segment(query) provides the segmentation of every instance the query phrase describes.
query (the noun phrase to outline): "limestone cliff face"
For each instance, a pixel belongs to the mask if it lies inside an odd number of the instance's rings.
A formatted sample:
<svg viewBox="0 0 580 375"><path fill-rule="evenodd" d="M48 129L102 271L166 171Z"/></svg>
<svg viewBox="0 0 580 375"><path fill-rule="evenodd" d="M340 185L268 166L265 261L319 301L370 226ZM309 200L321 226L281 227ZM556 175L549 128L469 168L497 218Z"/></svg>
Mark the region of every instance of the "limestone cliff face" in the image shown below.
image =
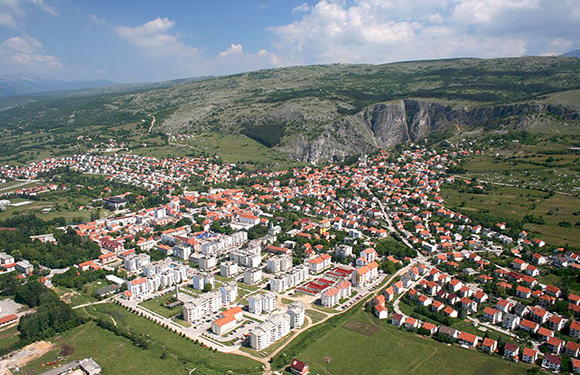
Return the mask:
<svg viewBox="0 0 580 375"><path fill-rule="evenodd" d="M432 101L410 100L401 100L394 102L374 104L354 115L341 118L328 123L316 137L310 138L303 135L288 135L279 149L291 157L302 161L311 162L322 160L339 161L350 155L393 146L402 143L419 141L429 136L432 132L444 129L449 126L474 127L484 126L519 115L525 122L533 116L550 113L572 119L578 119L578 114L570 112L560 107L552 107L542 104L514 104L483 107L472 109L455 109Z"/></svg>

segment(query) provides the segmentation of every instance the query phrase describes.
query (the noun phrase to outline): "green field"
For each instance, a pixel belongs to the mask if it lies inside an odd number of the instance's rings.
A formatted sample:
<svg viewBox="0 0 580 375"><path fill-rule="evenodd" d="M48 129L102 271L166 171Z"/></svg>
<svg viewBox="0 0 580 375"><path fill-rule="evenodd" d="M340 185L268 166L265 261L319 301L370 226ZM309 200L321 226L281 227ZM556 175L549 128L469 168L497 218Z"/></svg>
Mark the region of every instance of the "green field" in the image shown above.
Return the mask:
<svg viewBox="0 0 580 375"><path fill-rule="evenodd" d="M474 212L486 212L499 218L514 219L521 220L526 213L543 218L546 224L541 225L528 223L523 226L527 231L550 244L561 246L567 244L574 247L580 247L580 226L575 224L580 221L580 216L575 215L580 206L580 198L561 194L556 194L550 197L544 192L537 190L512 187L494 186L487 189L487 194L475 194L463 191L445 185L442 190L442 194L446 201L448 207L468 215ZM571 227L562 227L558 224L563 221L571 223Z"/></svg>
<svg viewBox="0 0 580 375"><path fill-rule="evenodd" d="M4 328L0 331L0 350L3 350L8 348L12 345L17 343L20 341L19 334L18 329L17 331L17 326L12 326L14 327Z"/></svg>
<svg viewBox="0 0 580 375"><path fill-rule="evenodd" d="M164 306L165 303L171 299L175 294L171 292L163 295L157 298L152 299L141 303L140 305L151 311L152 311L162 316L167 318L171 318L181 314L183 308L178 307L171 309Z"/></svg>
<svg viewBox="0 0 580 375"><path fill-rule="evenodd" d="M91 322L71 330L53 340L59 347L29 365L20 372L24 374L35 374L48 370L40 364L56 360L65 345L75 350L65 361L93 357L103 368L103 374L182 374L196 368L197 373L210 374L223 374L230 370L235 374L262 374L262 365L248 358L216 352L202 347L143 318L139 317L116 305L110 304L103 304L80 309L81 313L95 317L111 320L117 325L135 334L146 336L149 343L148 349L137 348L128 339L117 336Z"/></svg>
<svg viewBox="0 0 580 375"><path fill-rule="evenodd" d="M440 373L448 375L458 374L465 375L482 375L523 374L531 367L521 364L517 364L471 350L467 350L456 346L449 346L396 328L384 321L380 321L369 314L359 310L349 315L348 319L334 319L324 323L315 336L305 341L298 338L276 357L276 364L288 364L294 356L308 363L313 374L430 374Z"/></svg>

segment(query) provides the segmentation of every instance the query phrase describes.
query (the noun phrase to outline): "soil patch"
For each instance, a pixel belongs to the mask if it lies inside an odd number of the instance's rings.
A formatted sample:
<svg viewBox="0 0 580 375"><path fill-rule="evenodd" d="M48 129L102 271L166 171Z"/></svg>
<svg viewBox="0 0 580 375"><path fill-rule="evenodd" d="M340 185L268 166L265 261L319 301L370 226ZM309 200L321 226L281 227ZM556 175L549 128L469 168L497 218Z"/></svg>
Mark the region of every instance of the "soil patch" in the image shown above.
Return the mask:
<svg viewBox="0 0 580 375"><path fill-rule="evenodd" d="M367 336L371 336L373 335L380 330L378 327L371 325L370 324L357 321L352 321L345 324L344 323L344 328L345 328L354 332Z"/></svg>

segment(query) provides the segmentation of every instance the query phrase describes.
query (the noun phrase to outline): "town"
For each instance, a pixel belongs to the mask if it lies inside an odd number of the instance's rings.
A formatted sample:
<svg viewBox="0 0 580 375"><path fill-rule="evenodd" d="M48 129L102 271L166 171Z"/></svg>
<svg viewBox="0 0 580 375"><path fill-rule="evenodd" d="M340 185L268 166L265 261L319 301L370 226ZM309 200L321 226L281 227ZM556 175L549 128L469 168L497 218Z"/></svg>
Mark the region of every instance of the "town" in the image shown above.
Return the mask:
<svg viewBox="0 0 580 375"><path fill-rule="evenodd" d="M552 248L543 241L500 221L488 226L446 207L441 188L454 183L484 194L488 186L448 173L466 156L482 153L476 143L467 141L435 151L417 143L405 148L396 155L388 150L362 156L353 164L332 164L297 168L285 171L246 171L234 165L203 158L160 159L121 154L108 156L82 155L49 159L22 167L8 166L0 167L0 178L39 180L65 169L80 173L106 176L107 180L144 189L164 198L164 203L151 208L127 209L139 198L128 192L114 196L103 190L101 204L111 212L106 217L69 225L58 230L72 230L77 236L98 246L99 255L59 270L39 265L48 271L39 279L49 288L71 269L79 273L104 272L106 284L94 291L99 303L110 301L216 351L269 359L299 333L365 301L369 314L417 334L473 350L479 350L513 361L520 361L559 372L568 360L574 372L580 374L580 319L580 296L566 289L539 280L547 274L576 275L580 266L580 254L563 248ZM21 283L34 276L33 260L6 250L0 254L2 274L16 273ZM46 182L45 189L6 191L3 199L68 188ZM34 242L57 244L54 233L41 233L29 238ZM1 317L2 325L15 325L21 316L13 314ZM308 365L295 358L296 372L307 373ZM190 182L204 182L205 190L189 190ZM18 228L2 227L0 231L10 231Z"/></svg>

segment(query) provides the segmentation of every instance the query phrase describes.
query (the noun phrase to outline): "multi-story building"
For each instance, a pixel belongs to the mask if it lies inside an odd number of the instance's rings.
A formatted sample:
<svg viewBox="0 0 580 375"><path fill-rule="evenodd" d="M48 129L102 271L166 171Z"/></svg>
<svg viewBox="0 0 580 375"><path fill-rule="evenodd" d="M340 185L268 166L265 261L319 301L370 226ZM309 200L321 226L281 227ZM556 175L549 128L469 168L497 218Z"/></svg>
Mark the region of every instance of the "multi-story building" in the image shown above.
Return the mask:
<svg viewBox="0 0 580 375"><path fill-rule="evenodd" d="M335 255L340 258L347 258L347 257L352 255L353 253L353 248L350 246L344 244L340 244L335 250Z"/></svg>
<svg viewBox="0 0 580 375"><path fill-rule="evenodd" d="M287 312L290 317L290 327L293 329L299 329L303 325L305 316L305 304L300 301L296 301L291 304L288 308Z"/></svg>
<svg viewBox="0 0 580 375"><path fill-rule="evenodd" d="M255 294L248 297L249 309L250 313L260 314L263 312L272 312L275 308L276 298L274 294L270 292L259 294Z"/></svg>
<svg viewBox="0 0 580 375"><path fill-rule="evenodd" d="M243 317L242 308L239 306L237 306L232 308L221 313L219 319L215 320L212 324L211 328L213 333L220 335L224 335L224 334L233 330L242 319Z"/></svg>
<svg viewBox="0 0 580 375"><path fill-rule="evenodd" d="M322 291L321 296L321 305L327 307L331 307L339 303L342 298L346 298L350 296L352 292L352 285L349 281L345 280L344 281L340 281Z"/></svg>
<svg viewBox="0 0 580 375"><path fill-rule="evenodd" d="M128 256L124 259L124 267L126 271L131 272L138 272L150 263L150 255L142 253L140 254L132 254Z"/></svg>
<svg viewBox="0 0 580 375"><path fill-rule="evenodd" d="M301 283L308 278L309 271L309 267L305 265L300 265L290 269L290 270L283 274L279 274L271 278L269 282L270 290L280 293Z"/></svg>
<svg viewBox="0 0 580 375"><path fill-rule="evenodd" d="M262 279L262 270L258 268L247 268L246 270L245 268L243 275L243 279L244 283L251 285L253 285L259 283Z"/></svg>
<svg viewBox="0 0 580 375"><path fill-rule="evenodd" d="M141 277L135 279L128 282L128 290L131 294L132 297L137 298L149 292L149 285L146 278Z"/></svg>
<svg viewBox="0 0 580 375"><path fill-rule="evenodd" d="M255 350L263 350L274 343L281 338L287 335L291 331L290 321L291 319L289 314L285 313L273 313L261 324L250 332L250 339L251 347Z"/></svg>
<svg viewBox="0 0 580 375"><path fill-rule="evenodd" d="M257 267L261 264L262 260L261 254L259 252L257 253L249 249L240 250L235 252L230 253L230 260L237 264L241 266L253 268Z"/></svg>
<svg viewBox="0 0 580 375"><path fill-rule="evenodd" d="M225 277L230 277L235 274L237 274L239 269L238 264L230 261L227 261L220 264L220 276Z"/></svg>
<svg viewBox="0 0 580 375"><path fill-rule="evenodd" d="M234 281L233 281L223 285L220 288L220 292L222 296L222 301L224 305L230 305L234 303L234 302L238 297L238 287L236 282Z"/></svg>
<svg viewBox="0 0 580 375"><path fill-rule="evenodd" d="M174 247L173 248L173 255L178 258L184 260L188 260L191 255L193 249L189 246L176 246Z"/></svg>
<svg viewBox="0 0 580 375"><path fill-rule="evenodd" d="M203 318L219 310L223 306L221 293L218 291L203 294L199 297L193 300L186 302L183 306L183 312L184 320L188 322L193 322Z"/></svg>
<svg viewBox="0 0 580 375"><path fill-rule="evenodd" d="M213 289L215 285L215 278L212 274L204 273L198 273L200 274L195 274L192 278L192 285L194 289L199 290L204 290L204 289L208 284Z"/></svg>
<svg viewBox="0 0 580 375"><path fill-rule="evenodd" d="M327 254L322 254L312 259L308 262L309 264L310 272L314 274L322 272L326 268L330 267L331 263L331 256Z"/></svg>
<svg viewBox="0 0 580 375"><path fill-rule="evenodd" d="M208 255L204 255L199 258L199 268L204 271L206 271L211 269L217 266L217 257Z"/></svg>
<svg viewBox="0 0 580 375"><path fill-rule="evenodd" d="M281 255L276 255L267 260L267 271L270 273L277 273L286 271L292 267L292 256L287 254Z"/></svg>
<svg viewBox="0 0 580 375"><path fill-rule="evenodd" d="M352 284L355 286L363 286L368 284L372 282L378 275L378 264L372 260L371 262L364 266L360 267L353 271L352 276Z"/></svg>

